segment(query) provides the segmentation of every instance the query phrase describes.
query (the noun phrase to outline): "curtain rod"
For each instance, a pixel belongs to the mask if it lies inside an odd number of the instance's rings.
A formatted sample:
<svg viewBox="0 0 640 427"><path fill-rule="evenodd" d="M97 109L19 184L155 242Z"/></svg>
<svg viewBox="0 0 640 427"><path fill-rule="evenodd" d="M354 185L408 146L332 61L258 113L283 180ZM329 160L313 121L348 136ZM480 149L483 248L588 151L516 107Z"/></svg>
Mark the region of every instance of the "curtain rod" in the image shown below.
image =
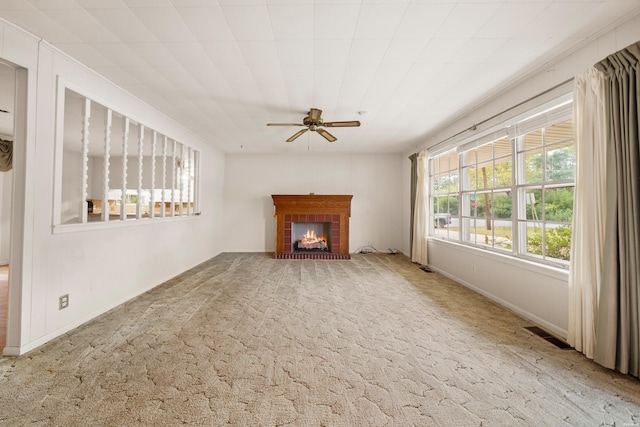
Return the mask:
<svg viewBox="0 0 640 427"><path fill-rule="evenodd" d="M570 78L552 87L517 104L502 111L467 128L462 130L451 136L439 142L428 148L428 149L432 149L437 147L466 132L476 130L478 126L482 125L499 116L517 108L556 89L574 80L574 78Z"/></svg>

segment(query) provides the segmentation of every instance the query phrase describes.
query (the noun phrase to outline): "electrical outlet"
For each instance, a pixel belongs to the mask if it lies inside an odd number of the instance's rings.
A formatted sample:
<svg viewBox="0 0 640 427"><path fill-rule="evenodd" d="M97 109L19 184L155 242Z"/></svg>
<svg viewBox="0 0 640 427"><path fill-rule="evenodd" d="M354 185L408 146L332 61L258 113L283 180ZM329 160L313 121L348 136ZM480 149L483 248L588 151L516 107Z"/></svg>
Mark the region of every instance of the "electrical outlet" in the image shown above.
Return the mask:
<svg viewBox="0 0 640 427"><path fill-rule="evenodd" d="M474 275L476 272L476 265L471 265L471 270Z"/></svg>
<svg viewBox="0 0 640 427"><path fill-rule="evenodd" d="M61 310L68 307L69 303L69 296L70 295L66 294L59 297L59 310Z"/></svg>

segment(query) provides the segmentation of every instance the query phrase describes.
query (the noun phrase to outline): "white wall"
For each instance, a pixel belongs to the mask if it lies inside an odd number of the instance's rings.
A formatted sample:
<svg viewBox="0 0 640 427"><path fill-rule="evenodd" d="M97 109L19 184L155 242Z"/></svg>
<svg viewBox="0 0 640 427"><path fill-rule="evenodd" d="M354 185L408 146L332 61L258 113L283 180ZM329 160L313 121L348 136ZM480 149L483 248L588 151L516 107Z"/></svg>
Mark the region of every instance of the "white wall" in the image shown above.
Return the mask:
<svg viewBox="0 0 640 427"><path fill-rule="evenodd" d="M272 252L274 248L274 226L272 194L353 194L350 224L349 248L352 253L362 246L373 245L379 250L386 251L390 248L400 248L402 241L402 214L399 205L402 201L402 156L395 154L337 154L306 152L299 154L226 154L224 203L225 207L225 250L232 252Z"/></svg>
<svg viewBox="0 0 640 427"><path fill-rule="evenodd" d="M567 273L548 268L536 268L527 263L490 254L486 251L443 242L432 239L429 243L429 263L433 268L491 298L561 336L566 336L568 324L568 306ZM476 107L467 114L463 114L449 125L436 132L422 144L405 153L406 156L423 149L427 149L469 127L550 89L584 71L606 56L640 40L640 15L587 44L582 48L549 64L542 70L485 103ZM559 90L532 101L481 126L475 132L481 132L502 120L506 120L559 95ZM446 143L450 147L471 136L471 132L465 132L460 136ZM408 160L403 163L403 177L410 177L410 164ZM409 232L403 235L403 250L409 250ZM409 206L409 192L404 195L402 206ZM409 208L403 212L404 222L409 223ZM471 273L471 265L476 265L476 273Z"/></svg>
<svg viewBox="0 0 640 427"><path fill-rule="evenodd" d="M27 35L20 30L0 20L0 57L26 67L28 71L28 96L25 151L18 153L18 164L14 165L14 176L19 194L13 201L20 218L12 231L16 235L12 242L12 274L10 286L10 317L5 354L12 355L24 353L221 252L223 248L221 236L223 196L224 155L208 142L200 139L140 101L49 46ZM201 215L188 218L131 221L102 228L74 226L52 228L54 213L54 183L61 178L61 169L55 166L56 141L55 128L56 84L58 77L86 89L106 104L175 139L183 141L201 151ZM58 310L58 297L69 293L69 308ZM23 130L16 127L16 141ZM19 262L14 266L14 254Z"/></svg>

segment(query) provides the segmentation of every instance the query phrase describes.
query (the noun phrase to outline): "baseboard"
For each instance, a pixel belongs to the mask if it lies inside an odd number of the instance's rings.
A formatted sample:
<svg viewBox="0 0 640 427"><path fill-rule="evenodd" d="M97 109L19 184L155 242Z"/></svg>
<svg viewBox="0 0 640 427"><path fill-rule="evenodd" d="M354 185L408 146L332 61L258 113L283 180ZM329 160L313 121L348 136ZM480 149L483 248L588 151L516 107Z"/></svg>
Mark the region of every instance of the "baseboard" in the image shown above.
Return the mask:
<svg viewBox="0 0 640 427"><path fill-rule="evenodd" d="M529 320L553 333L557 336L566 340L568 333L567 331L521 308L490 293L485 290L474 285L456 276L431 265L429 265L429 268L472 290L509 309L522 317Z"/></svg>
<svg viewBox="0 0 640 427"><path fill-rule="evenodd" d="M161 285L167 281L218 255L215 255L196 262L182 271L164 279L159 282L140 289L135 292L108 305L90 314L68 324L30 342L22 346L6 346L3 351L3 356L21 356L74 329L123 304Z"/></svg>

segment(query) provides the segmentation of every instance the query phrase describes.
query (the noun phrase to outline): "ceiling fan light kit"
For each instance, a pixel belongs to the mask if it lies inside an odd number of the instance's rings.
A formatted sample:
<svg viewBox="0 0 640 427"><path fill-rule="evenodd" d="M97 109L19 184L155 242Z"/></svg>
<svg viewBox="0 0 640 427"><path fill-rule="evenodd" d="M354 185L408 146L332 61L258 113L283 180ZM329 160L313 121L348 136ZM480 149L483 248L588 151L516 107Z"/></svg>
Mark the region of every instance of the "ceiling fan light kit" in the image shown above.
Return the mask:
<svg viewBox="0 0 640 427"><path fill-rule="evenodd" d="M306 126L307 128L299 131L286 140L286 142L292 142L307 131L315 131L328 141L333 142L337 140L337 138L323 128L326 127L356 127L360 126L360 121L344 121L324 122L321 116L323 111L315 108L311 108L308 113L308 115L304 117L302 124L296 123L268 123L267 126Z"/></svg>

